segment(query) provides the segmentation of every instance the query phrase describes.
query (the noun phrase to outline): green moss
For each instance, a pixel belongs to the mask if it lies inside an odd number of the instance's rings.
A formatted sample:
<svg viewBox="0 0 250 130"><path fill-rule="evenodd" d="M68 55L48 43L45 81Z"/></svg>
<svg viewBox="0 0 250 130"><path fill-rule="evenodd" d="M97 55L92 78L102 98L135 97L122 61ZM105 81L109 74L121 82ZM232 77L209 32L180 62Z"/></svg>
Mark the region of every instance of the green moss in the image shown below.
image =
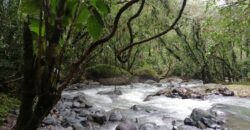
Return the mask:
<svg viewBox="0 0 250 130"><path fill-rule="evenodd" d="M111 65L103 64L98 64L98 65L91 67L87 68L86 71L86 78L91 79L108 78L123 76L127 76L130 77L131 75L130 73L125 70L121 68L116 67Z"/></svg>
<svg viewBox="0 0 250 130"><path fill-rule="evenodd" d="M20 102L18 99L14 98L2 93L0 93L0 125L2 124L8 113L11 109L16 108L19 106Z"/></svg>
<svg viewBox="0 0 250 130"><path fill-rule="evenodd" d="M139 77L147 79L151 79L158 80L159 78L158 74L157 73L153 68L145 66L145 67L140 68L134 71L134 75Z"/></svg>

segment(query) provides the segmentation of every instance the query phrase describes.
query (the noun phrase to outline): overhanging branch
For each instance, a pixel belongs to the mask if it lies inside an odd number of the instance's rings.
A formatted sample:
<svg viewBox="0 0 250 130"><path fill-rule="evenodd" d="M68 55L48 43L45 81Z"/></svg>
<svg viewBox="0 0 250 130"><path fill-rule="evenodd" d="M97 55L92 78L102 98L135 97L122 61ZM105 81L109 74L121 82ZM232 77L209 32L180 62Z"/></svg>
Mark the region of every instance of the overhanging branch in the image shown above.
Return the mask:
<svg viewBox="0 0 250 130"><path fill-rule="evenodd" d="M121 53L122 53L127 50L130 49L130 48L135 46L138 45L145 43L160 37L166 34L173 29L174 29L175 25L177 24L181 17L183 13L186 6L187 0L183 0L181 8L176 18L169 28L162 32L149 38L145 39L141 41L139 41L129 45L123 49L122 49L116 54L121 55Z"/></svg>
<svg viewBox="0 0 250 130"><path fill-rule="evenodd" d="M111 39L114 35L117 30L118 26L118 24L123 13L130 7L136 3L140 1L138 0L131 0L123 6L121 7L116 16L114 20L113 27L110 33L99 40L96 41L90 44L90 47L86 49L86 50L83 54L79 59L79 60L74 63L73 64L69 73L63 83L59 86L58 90L60 90L57 92L60 92L69 84L71 80L74 76L74 74L78 72L79 70L80 65L85 61L90 53L98 46L103 44Z"/></svg>

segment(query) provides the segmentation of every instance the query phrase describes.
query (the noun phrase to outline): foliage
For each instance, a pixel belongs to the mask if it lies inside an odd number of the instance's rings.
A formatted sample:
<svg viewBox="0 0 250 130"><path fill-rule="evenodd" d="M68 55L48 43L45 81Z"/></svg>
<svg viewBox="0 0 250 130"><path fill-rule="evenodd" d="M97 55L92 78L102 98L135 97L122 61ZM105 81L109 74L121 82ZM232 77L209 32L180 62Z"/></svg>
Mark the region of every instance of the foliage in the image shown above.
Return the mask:
<svg viewBox="0 0 250 130"><path fill-rule="evenodd" d="M9 76L13 76L16 73L21 71L22 61L22 49L19 49L22 47L21 40L21 31L20 26L21 28L20 20L18 16L18 6L19 2L15 0L11 1L5 2L1 0L0 3L0 31L1 29L0 36L0 71L1 73L0 78L0 82L9 78Z"/></svg>
<svg viewBox="0 0 250 130"><path fill-rule="evenodd" d="M0 103L1 101L0 108L0 125L2 124L10 110L11 110L18 107L20 103L20 101L18 99L14 98L2 93L0 93Z"/></svg>
<svg viewBox="0 0 250 130"><path fill-rule="evenodd" d="M250 73L250 59L240 62L240 65L239 65L241 69L241 72L242 76L247 78L250 79L250 76L248 76Z"/></svg>
<svg viewBox="0 0 250 130"><path fill-rule="evenodd" d="M90 79L91 79L108 78L124 76L130 77L131 76L130 73L123 69L115 66L104 64L100 64L87 68L86 69L86 77Z"/></svg>

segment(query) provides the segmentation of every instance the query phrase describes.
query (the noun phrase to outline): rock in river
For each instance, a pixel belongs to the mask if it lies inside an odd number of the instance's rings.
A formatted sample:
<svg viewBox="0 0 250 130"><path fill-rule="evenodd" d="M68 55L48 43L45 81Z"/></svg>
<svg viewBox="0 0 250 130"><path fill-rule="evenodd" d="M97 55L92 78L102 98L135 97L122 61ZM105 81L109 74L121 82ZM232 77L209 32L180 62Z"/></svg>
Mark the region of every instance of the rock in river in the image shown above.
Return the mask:
<svg viewBox="0 0 250 130"><path fill-rule="evenodd" d="M216 129L220 129L222 128L221 124L222 126L220 119L216 117L216 114L214 112L202 110L203 109L197 109L197 108L193 110L190 116L190 118L187 118L184 120L184 124L187 125L192 126L196 126L198 128L202 129L209 128Z"/></svg>

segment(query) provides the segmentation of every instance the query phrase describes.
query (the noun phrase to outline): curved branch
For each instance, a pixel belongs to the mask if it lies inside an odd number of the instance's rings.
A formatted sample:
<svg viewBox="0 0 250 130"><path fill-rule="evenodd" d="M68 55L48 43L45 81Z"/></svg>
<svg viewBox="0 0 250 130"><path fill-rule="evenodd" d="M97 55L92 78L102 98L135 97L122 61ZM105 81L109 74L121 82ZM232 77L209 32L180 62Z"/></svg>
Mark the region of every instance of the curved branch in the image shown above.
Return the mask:
<svg viewBox="0 0 250 130"><path fill-rule="evenodd" d="M136 3L140 1L138 0L131 0L123 6L121 7L116 16L114 20L113 27L110 33L99 40L96 41L90 44L90 47L86 49L86 50L83 54L79 59L79 60L74 63L73 64L69 73L65 80L59 87L59 92L60 92L69 84L71 80L74 76L75 73L79 71L79 68L81 64L85 61L90 53L98 46L103 44L112 38L117 30L118 26L118 24L123 13L130 7Z"/></svg>
<svg viewBox="0 0 250 130"><path fill-rule="evenodd" d="M123 49L119 51L118 55L119 55L123 52L134 46L142 44L146 42L148 42L162 36L166 34L173 29L174 29L175 25L177 24L181 17L183 13L186 6L187 0L183 0L182 5L177 17L176 18L169 28L162 32L149 38L145 39L141 41L136 42L130 45L129 45Z"/></svg>
<svg viewBox="0 0 250 130"><path fill-rule="evenodd" d="M129 29L130 41L130 45L134 43L134 38L133 31L131 25L132 21L138 17L139 17L143 9L145 4L145 0L142 0L141 4L137 12L131 17L129 19L127 23L128 31ZM128 55L126 58L127 59L122 59L120 55L117 55L118 60L123 63L127 62L130 56L132 51L132 46L129 50Z"/></svg>
<svg viewBox="0 0 250 130"><path fill-rule="evenodd" d="M135 18L139 17L143 9L145 4L145 0L142 0L141 4L136 14L134 15L128 20L127 24L128 30L129 28L130 40L131 45L132 44L134 39L133 32L131 25L131 23Z"/></svg>

